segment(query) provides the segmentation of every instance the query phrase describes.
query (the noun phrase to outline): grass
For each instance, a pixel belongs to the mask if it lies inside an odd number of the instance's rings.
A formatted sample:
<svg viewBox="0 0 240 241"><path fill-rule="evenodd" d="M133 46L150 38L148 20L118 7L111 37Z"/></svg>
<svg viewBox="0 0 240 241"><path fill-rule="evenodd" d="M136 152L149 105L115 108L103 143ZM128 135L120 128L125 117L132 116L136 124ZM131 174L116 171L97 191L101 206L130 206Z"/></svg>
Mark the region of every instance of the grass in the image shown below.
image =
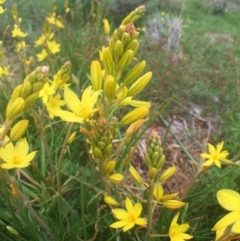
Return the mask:
<svg viewBox="0 0 240 241"><path fill-rule="evenodd" d="M21 175L21 181L18 180L18 172L10 171L10 175L13 181L31 203L34 212L24 205L20 199L14 198L10 189L3 176L1 176L1 197L3 205L0 211L0 240L47 240L144 240L145 229L140 229L135 233L128 234L110 229L109 225L115 221L110 210L103 201L103 195L106 191L100 182L99 173L88 152L89 145L84 136L79 134L79 124L69 125L58 120L51 121L46 113L41 116L42 103L38 100L35 107L27 111L21 116L30 121L26 136L30 145L30 150L39 150L33 164L25 169L25 173L33 180L38 180L42 188L33 184L26 176ZM224 140L232 160L238 160L240 153L238 144L240 136L239 123L240 119L239 110L239 78L240 38L238 33L240 18L239 12L229 11L224 11L219 14L214 14L207 4L197 0L190 1L186 0L181 8L173 7L172 0L170 6L165 5L155 11L168 13L173 16L182 16L184 26L180 45L181 49L179 54L170 53L163 50L163 44L153 45L147 43L143 33L140 39L140 48L137 56L139 60L147 60L147 70L154 72L150 85L140 95L138 99L152 101L153 106L164 103L168 100L173 99L162 116L167 117L177 115L185 117L189 115L190 103L197 104L203 108L203 117L211 119L217 131L210 134L210 141L214 143ZM74 1L69 4L72 10L69 14L64 12L64 5L62 1L56 1L57 13L64 17L65 28L56 31L56 39L61 45L61 52L46 60L40 64L51 65L50 79L66 60L70 60L72 64L72 72L71 85L78 95L88 86L91 61L97 59L102 45L107 45L107 38L102 29L102 18L107 17L113 20L112 27L116 27L114 21L114 16L106 15L110 12L103 1ZM238 171L228 167L220 170L216 168L211 169L208 176L202 179L193 187L193 191L186 200L188 206L181 210L182 216L182 222L189 222L191 227L190 231L196 241L214 240L215 234L210 229L223 215L223 210L219 205L216 199L216 192L223 187L239 191ZM18 13L23 18L21 26L28 34L27 43L29 47L24 54L36 56L37 51L33 43L41 33L46 16L51 10L51 6L47 1L38 3L38 8L32 7L36 4L34 0L26 2L22 1L17 1ZM5 53L12 75L0 83L1 93L0 109L5 110L11 92L16 85L22 82L22 78L25 74L14 51L13 42L10 30L4 34L3 44ZM58 170L60 160L59 156L66 134L69 129L77 132L74 142L66 147L60 171L62 184L60 194L56 187L59 179L58 175L51 176L47 152L51 153L53 170ZM166 233L173 216L177 212L170 212L166 208L153 225L156 232ZM114 186L115 197L121 199L121 209L126 189ZM2 18L5 26L14 24L9 10ZM125 161L131 146L129 145L118 158ZM29 69L29 73L41 63L34 61ZM5 111L0 114L0 123L4 122ZM130 193L136 202L142 200L135 197L136 193ZM10 8L15 1L7 2L6 7ZM151 115L159 115L157 109ZM169 240L169 238L161 237L161 241ZM118 162L117 169L123 169ZM42 139L38 136L42 130ZM14 234L11 228L19 232ZM0 28L2 34L6 31ZM48 227L42 225L39 219ZM143 203L145 210L147 204ZM163 217L169 217L165 221Z"/></svg>

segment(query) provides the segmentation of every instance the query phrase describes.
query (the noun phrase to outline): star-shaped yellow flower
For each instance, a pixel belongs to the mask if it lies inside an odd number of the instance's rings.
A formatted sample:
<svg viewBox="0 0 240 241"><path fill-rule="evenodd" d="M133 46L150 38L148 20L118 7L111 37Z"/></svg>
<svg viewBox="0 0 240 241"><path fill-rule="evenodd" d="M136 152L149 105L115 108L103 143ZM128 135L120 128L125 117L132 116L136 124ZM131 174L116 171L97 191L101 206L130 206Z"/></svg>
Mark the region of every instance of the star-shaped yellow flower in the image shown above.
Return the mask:
<svg viewBox="0 0 240 241"><path fill-rule="evenodd" d="M42 52L36 55L38 59L38 61L43 61L48 55L47 51L45 50L47 49L42 49Z"/></svg>
<svg viewBox="0 0 240 241"><path fill-rule="evenodd" d="M11 141L10 143L0 149L0 155L1 159L6 163L4 163L0 165L2 169L22 168L27 167L35 156L37 152L37 151L32 152L28 154L29 150L29 146L27 141L25 137L24 139L21 139L16 143L15 148Z"/></svg>
<svg viewBox="0 0 240 241"><path fill-rule="evenodd" d="M224 143L225 142L220 142L222 143L218 143L216 148L212 145L209 142L208 145L209 154L207 153L203 153L202 152L201 157L208 159L208 160L203 163L203 166L210 166L214 164L218 167L221 168L221 161L224 162L224 161L228 162L230 161L226 159L229 154L227 150L224 150L222 151Z"/></svg>
<svg viewBox="0 0 240 241"><path fill-rule="evenodd" d="M45 37L46 36L42 35L35 41L35 46L39 46L44 44L45 42Z"/></svg>
<svg viewBox="0 0 240 241"><path fill-rule="evenodd" d="M51 41L47 41L47 44L48 48L52 54L54 54L60 51L60 44L57 44L55 40Z"/></svg>
<svg viewBox="0 0 240 241"><path fill-rule="evenodd" d="M52 115L52 110L61 110L61 106L65 105L67 103L63 100L61 100L61 98L60 94L58 94L54 96L49 96L48 102L47 102L46 106L49 113L50 118L53 119L54 115L53 113Z"/></svg>
<svg viewBox="0 0 240 241"><path fill-rule="evenodd" d="M45 105L48 101L48 98L49 96L54 94L55 92L54 86L52 84L50 87L49 83L46 83L43 87L41 91L39 93L39 97L42 97L43 102Z"/></svg>
<svg viewBox="0 0 240 241"><path fill-rule="evenodd" d="M221 231L221 230L226 228L231 225L232 225L231 232L238 234L240 234L240 197L239 193L229 189L222 189L217 192L217 198L220 205L225 209L230 212L217 222L213 228L212 227L212 231Z"/></svg>
<svg viewBox="0 0 240 241"><path fill-rule="evenodd" d="M72 122L81 123L90 118L92 114L98 111L98 109L94 107L99 95L102 91L98 91L92 92L92 86L89 86L84 90L81 101L74 92L67 87L65 87L64 92L64 98L68 107L72 112L68 111L58 110L52 110L51 112L53 115L58 116L63 120L68 122Z"/></svg>
<svg viewBox="0 0 240 241"><path fill-rule="evenodd" d="M27 33L25 33L22 31L21 30L18 25L17 26L15 23L14 28L12 31L12 37L20 37L25 38L23 37L27 36Z"/></svg>
<svg viewBox="0 0 240 241"><path fill-rule="evenodd" d="M127 196L126 201L126 210L122 209L112 209L112 212L115 218L119 220L120 220L110 225L111 228L123 228L124 233L125 232L132 228L136 225L146 226L147 222L145 219L139 217L141 214L142 210L142 206L140 203L136 203L133 207L133 204L129 198Z"/></svg>
<svg viewBox="0 0 240 241"><path fill-rule="evenodd" d="M194 237L190 235L185 233L189 228L189 225L185 223L186 224L181 224L180 226L177 222L180 213L177 213L173 219L170 226L169 231L169 236L171 241L183 241L188 240L193 238Z"/></svg>

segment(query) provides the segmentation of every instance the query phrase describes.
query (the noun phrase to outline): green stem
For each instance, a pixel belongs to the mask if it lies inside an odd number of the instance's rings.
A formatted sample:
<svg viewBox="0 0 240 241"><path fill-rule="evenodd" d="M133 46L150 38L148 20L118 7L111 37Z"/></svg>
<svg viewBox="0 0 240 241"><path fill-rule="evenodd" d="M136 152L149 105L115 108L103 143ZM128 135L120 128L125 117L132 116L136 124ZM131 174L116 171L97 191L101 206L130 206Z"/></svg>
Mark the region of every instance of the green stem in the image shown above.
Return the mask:
<svg viewBox="0 0 240 241"><path fill-rule="evenodd" d="M58 163L57 180L57 187L60 198L61 198L61 172L63 159L65 151L67 144L68 139L71 133L72 127L73 127L73 123L69 123L71 124L69 125L67 133L63 144L62 147L59 158Z"/></svg>
<svg viewBox="0 0 240 241"><path fill-rule="evenodd" d="M106 179L106 176L104 170L104 161L102 160L100 160L98 164L100 174L101 180L103 184L108 195L111 195L111 193L109 185Z"/></svg>
<svg viewBox="0 0 240 241"><path fill-rule="evenodd" d="M147 227L146 236L145 240L148 241L151 239L151 231L152 227L153 211L152 203L153 197L154 185L154 181L153 183L152 179L148 190L148 203L147 201L148 207L148 220Z"/></svg>

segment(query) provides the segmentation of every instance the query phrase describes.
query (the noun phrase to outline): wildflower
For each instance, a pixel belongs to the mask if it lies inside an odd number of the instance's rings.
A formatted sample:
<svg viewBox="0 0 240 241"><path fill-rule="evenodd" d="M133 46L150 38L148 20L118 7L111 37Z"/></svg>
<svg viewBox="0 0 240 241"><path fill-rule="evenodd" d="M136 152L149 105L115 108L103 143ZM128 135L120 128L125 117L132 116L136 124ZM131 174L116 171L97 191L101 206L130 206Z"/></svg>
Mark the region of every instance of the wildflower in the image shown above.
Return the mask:
<svg viewBox="0 0 240 241"><path fill-rule="evenodd" d="M164 196L163 193L164 193L162 185L159 185L154 188L154 195L157 201L162 203L163 206L168 208L171 209L177 209L185 205L185 203L177 200L171 200L179 193L175 193L167 195Z"/></svg>
<svg viewBox="0 0 240 241"><path fill-rule="evenodd" d="M214 164L218 167L221 168L221 162L228 161L226 158L229 154L227 150L222 150L224 143L225 142L220 142L222 143L218 143L216 149L214 146L209 143L208 144L209 155L208 153L203 153L202 152L201 157L205 158L209 159L203 163L203 166L212 166L210 165Z"/></svg>
<svg viewBox="0 0 240 241"><path fill-rule="evenodd" d="M25 33L20 29L18 25L14 24L14 29L12 31L12 35L13 39L15 37L20 37L25 38L23 37L27 36L27 33Z"/></svg>
<svg viewBox="0 0 240 241"><path fill-rule="evenodd" d="M28 154L29 150L29 145L26 139L27 138L21 139L16 143L15 148L11 141L10 143L0 149L0 156L3 161L7 163L5 163L1 164L1 168L6 169L18 168L22 168L27 167L35 156L37 152L37 151L32 152Z"/></svg>
<svg viewBox="0 0 240 241"><path fill-rule="evenodd" d="M129 168L129 171L131 175L135 182L136 183L139 185L142 185L143 183L143 181L140 175L136 169L131 165Z"/></svg>
<svg viewBox="0 0 240 241"><path fill-rule="evenodd" d="M145 226L147 223L148 222L144 219L139 217L141 214L142 210L142 206L140 203L136 203L133 207L133 204L129 198L127 196L126 201L126 210L122 209L113 209L112 212L115 218L119 220L121 220L110 225L111 228L123 228L124 233L125 232L137 225Z"/></svg>
<svg viewBox="0 0 240 241"><path fill-rule="evenodd" d="M39 93L39 97L42 97L43 102L45 105L48 101L48 99L49 95L53 95L55 92L55 90L53 85L50 86L49 83L46 83L43 87L41 91Z"/></svg>
<svg viewBox="0 0 240 241"><path fill-rule="evenodd" d="M188 240L192 238L194 237L190 235L185 233L189 228L189 225L185 223L180 225L177 223L178 218L180 213L177 213L173 219L170 226L169 231L169 236L171 241L181 241Z"/></svg>
<svg viewBox="0 0 240 241"><path fill-rule="evenodd" d="M67 87L65 87L64 94L64 98L68 107L72 112L66 111L62 111L62 110L51 112L55 114L53 115L59 116L62 120L70 122L75 122L80 123L84 122L84 120L88 119L94 113L99 110L97 108L93 108L96 102L101 91L97 91L93 93L92 92L92 86L88 86L84 91L82 96L82 100L80 101L76 94Z"/></svg>
<svg viewBox="0 0 240 241"><path fill-rule="evenodd" d="M0 67L0 77L2 77L4 75L9 75L9 67Z"/></svg>
<svg viewBox="0 0 240 241"><path fill-rule="evenodd" d="M39 46L44 44L45 42L45 37L46 36L42 35L35 41L35 46Z"/></svg>
<svg viewBox="0 0 240 241"><path fill-rule="evenodd" d="M47 44L48 48L52 54L54 54L60 51L60 44L57 44L55 40L53 41L47 41Z"/></svg>
<svg viewBox="0 0 240 241"><path fill-rule="evenodd" d="M125 115L124 116L121 121L121 122L123 125L127 125L132 123L141 119L147 115L149 111L149 108L145 106L141 106L137 108L136 108Z"/></svg>
<svg viewBox="0 0 240 241"><path fill-rule="evenodd" d="M214 227L213 226L212 231L219 231L226 228L231 225L232 225L231 232L235 233L240 234L240 197L239 193L229 189L222 189L217 192L217 198L219 203L222 207L228 211L232 211L226 215L216 223Z"/></svg>
<svg viewBox="0 0 240 241"><path fill-rule="evenodd" d="M42 49L42 52L38 54L37 55L38 61L43 61L48 55L47 51L45 50L47 49Z"/></svg>
<svg viewBox="0 0 240 241"><path fill-rule="evenodd" d="M27 129L29 122L28 120L21 120L17 122L12 128L10 133L10 137L12 141L16 141L20 139L25 133Z"/></svg>
<svg viewBox="0 0 240 241"><path fill-rule="evenodd" d="M46 105L47 109L49 113L50 118L53 119L54 115L52 112L52 110L61 110L61 106L65 105L67 103L63 100L61 100L61 98L60 94L58 94L54 96L50 95L48 99L48 101Z"/></svg>

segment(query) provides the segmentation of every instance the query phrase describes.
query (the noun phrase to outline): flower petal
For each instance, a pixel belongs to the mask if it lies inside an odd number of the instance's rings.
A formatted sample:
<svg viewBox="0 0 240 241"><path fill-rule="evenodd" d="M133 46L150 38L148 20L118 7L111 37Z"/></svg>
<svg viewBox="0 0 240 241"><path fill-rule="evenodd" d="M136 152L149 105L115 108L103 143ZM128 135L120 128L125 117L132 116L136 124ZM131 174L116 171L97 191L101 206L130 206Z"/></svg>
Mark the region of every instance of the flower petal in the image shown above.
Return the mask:
<svg viewBox="0 0 240 241"><path fill-rule="evenodd" d="M18 140L18 141L15 146L16 153L22 158L25 158L29 150L29 146L27 141L26 138L25 138Z"/></svg>
<svg viewBox="0 0 240 241"><path fill-rule="evenodd" d="M129 214L130 215L134 215L134 212L133 205L130 199L127 197L126 200L126 204L125 202L127 211Z"/></svg>
<svg viewBox="0 0 240 241"><path fill-rule="evenodd" d="M118 221L110 225L111 228L121 228L127 225L129 222L125 220L121 221Z"/></svg>
<svg viewBox="0 0 240 241"><path fill-rule="evenodd" d="M239 235L240 231L240 217L233 225L231 231L234 233L238 233Z"/></svg>
<svg viewBox="0 0 240 241"><path fill-rule="evenodd" d="M142 211L142 205L140 203L136 203L133 208L133 213L135 218L138 218L140 215Z"/></svg>
<svg viewBox="0 0 240 241"><path fill-rule="evenodd" d="M235 192L235 191L228 189L222 189L217 192L217 198L220 205L225 209L229 211L240 211L240 197L239 193Z"/></svg>
<svg viewBox="0 0 240 241"><path fill-rule="evenodd" d="M148 223L147 222L145 219L141 218L137 218L135 221L135 224L139 225L144 226Z"/></svg>
<svg viewBox="0 0 240 241"><path fill-rule="evenodd" d="M119 220L128 220L129 216L128 212L126 210L122 209L112 209L112 212L115 218Z"/></svg>
<svg viewBox="0 0 240 241"><path fill-rule="evenodd" d="M234 223L234 222L240 218L240 212L232 212L226 215L216 223L212 229L212 231L220 230L221 229L225 228L230 225Z"/></svg>
<svg viewBox="0 0 240 241"><path fill-rule="evenodd" d="M67 87L65 87L64 92L64 100L66 101L66 105L68 106L70 110L74 112L76 115L79 111L79 107L80 108L82 104L81 102L75 93Z"/></svg>
<svg viewBox="0 0 240 241"><path fill-rule="evenodd" d="M125 232L134 227L135 225L135 223L133 222L128 222L128 223L123 229L124 233Z"/></svg>

